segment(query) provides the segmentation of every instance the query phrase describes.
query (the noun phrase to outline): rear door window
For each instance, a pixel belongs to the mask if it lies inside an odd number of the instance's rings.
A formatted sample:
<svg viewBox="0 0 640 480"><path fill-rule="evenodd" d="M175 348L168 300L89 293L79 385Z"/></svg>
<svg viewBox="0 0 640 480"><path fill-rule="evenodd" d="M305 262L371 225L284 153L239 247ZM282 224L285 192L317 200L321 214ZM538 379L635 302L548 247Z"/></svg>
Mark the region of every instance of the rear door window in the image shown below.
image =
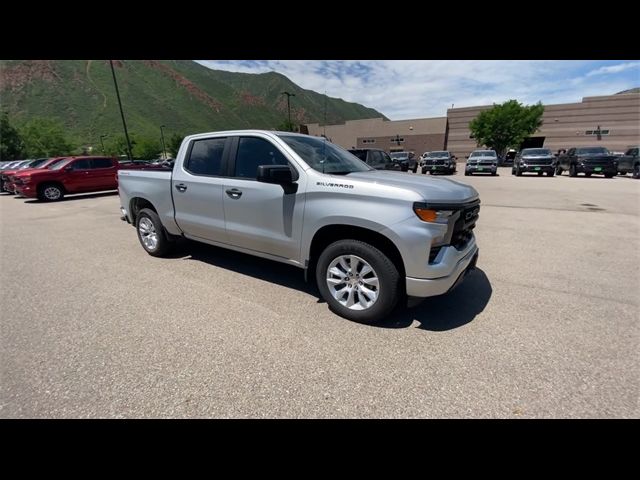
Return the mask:
<svg viewBox="0 0 640 480"><path fill-rule="evenodd" d="M222 176L223 172L223 156L226 137L220 138L214 138L198 140L193 141L190 149L189 156L185 164L185 169L189 172L195 175L212 176Z"/></svg>

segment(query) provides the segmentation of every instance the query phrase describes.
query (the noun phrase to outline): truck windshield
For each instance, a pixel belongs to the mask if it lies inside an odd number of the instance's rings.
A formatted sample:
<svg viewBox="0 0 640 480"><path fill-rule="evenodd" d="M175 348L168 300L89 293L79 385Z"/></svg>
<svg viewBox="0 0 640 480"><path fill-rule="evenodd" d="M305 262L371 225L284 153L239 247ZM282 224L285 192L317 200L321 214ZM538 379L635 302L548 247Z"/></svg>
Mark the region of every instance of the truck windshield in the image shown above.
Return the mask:
<svg viewBox="0 0 640 480"><path fill-rule="evenodd" d="M309 136L280 134L279 137L289 146L312 168L317 171L329 174L344 175L355 172L361 172L375 170L347 151L323 138Z"/></svg>
<svg viewBox="0 0 640 480"><path fill-rule="evenodd" d="M497 157L497 155L495 151L475 151L471 153L470 157Z"/></svg>
<svg viewBox="0 0 640 480"><path fill-rule="evenodd" d="M65 158L58 161L53 163L54 164L49 165L48 169L53 170L58 170L60 169L68 163L69 163L69 159L67 158Z"/></svg>
<svg viewBox="0 0 640 480"><path fill-rule="evenodd" d="M576 154L579 155L609 155L609 151L606 148L602 147L588 147L586 148L580 148L576 149Z"/></svg>
<svg viewBox="0 0 640 480"><path fill-rule="evenodd" d="M428 154L428 158L448 158L449 156L449 152L445 151L433 151L435 152L431 152Z"/></svg>
<svg viewBox="0 0 640 480"><path fill-rule="evenodd" d="M551 156L552 154L550 150L546 149L523 149L522 151L522 155L525 156L529 155L530 156Z"/></svg>

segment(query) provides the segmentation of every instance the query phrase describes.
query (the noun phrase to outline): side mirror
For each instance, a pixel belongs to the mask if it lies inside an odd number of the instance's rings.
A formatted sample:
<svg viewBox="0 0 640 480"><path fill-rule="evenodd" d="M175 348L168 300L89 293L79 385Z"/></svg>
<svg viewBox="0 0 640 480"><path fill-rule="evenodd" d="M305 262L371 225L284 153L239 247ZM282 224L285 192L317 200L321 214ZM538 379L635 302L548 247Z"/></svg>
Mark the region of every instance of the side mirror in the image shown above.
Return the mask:
<svg viewBox="0 0 640 480"><path fill-rule="evenodd" d="M64 168L64 171L68 172L74 170L73 167L74 166L68 166Z"/></svg>
<svg viewBox="0 0 640 480"><path fill-rule="evenodd" d="M295 193L297 190L297 184L294 184L294 178L292 170L288 165L259 165L257 173L257 181L265 183L276 184L281 185L285 193Z"/></svg>

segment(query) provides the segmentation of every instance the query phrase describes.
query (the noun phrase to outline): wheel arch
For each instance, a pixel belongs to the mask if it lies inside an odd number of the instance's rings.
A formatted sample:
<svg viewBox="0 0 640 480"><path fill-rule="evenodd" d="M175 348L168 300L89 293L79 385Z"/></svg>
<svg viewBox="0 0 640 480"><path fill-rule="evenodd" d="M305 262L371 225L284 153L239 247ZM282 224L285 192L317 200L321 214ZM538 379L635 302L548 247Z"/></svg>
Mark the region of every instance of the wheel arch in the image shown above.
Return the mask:
<svg viewBox="0 0 640 480"><path fill-rule="evenodd" d="M391 239L383 234L371 229L360 226L341 224L329 224L321 227L313 235L307 255L307 270L314 271L319 257L323 250L330 244L339 240L349 239L360 240L373 246L388 256L397 268L399 273L402 277L406 276L404 262L400 251Z"/></svg>

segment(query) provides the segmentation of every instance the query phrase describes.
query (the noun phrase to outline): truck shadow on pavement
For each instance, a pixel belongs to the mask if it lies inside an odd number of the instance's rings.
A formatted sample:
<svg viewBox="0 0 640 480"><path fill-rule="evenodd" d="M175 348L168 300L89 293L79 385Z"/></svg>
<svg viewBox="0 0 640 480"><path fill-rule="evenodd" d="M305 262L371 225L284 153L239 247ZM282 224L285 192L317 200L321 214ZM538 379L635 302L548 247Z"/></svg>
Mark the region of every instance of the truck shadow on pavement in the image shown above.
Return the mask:
<svg viewBox="0 0 640 480"><path fill-rule="evenodd" d="M460 327L470 322L484 310L492 295L492 287L485 273L476 267L456 289L447 294L426 299L417 306L410 308L400 306L383 322L373 325L372 328L409 328L416 320L420 325L416 328L431 331L446 331ZM168 258L200 261L208 264L303 292L316 298L318 303L326 303L321 297L313 279L306 283L302 270L296 267L238 252L180 238L174 252Z"/></svg>
<svg viewBox="0 0 640 480"><path fill-rule="evenodd" d="M477 268L470 272L461 284L451 292L440 296L427 298L415 307L409 308L398 308L385 320L375 326L382 328L408 328L416 321L420 324L417 328L432 331L445 331L455 329L473 321L476 316L481 313L489 302L492 294L492 288L488 278L482 269Z"/></svg>

